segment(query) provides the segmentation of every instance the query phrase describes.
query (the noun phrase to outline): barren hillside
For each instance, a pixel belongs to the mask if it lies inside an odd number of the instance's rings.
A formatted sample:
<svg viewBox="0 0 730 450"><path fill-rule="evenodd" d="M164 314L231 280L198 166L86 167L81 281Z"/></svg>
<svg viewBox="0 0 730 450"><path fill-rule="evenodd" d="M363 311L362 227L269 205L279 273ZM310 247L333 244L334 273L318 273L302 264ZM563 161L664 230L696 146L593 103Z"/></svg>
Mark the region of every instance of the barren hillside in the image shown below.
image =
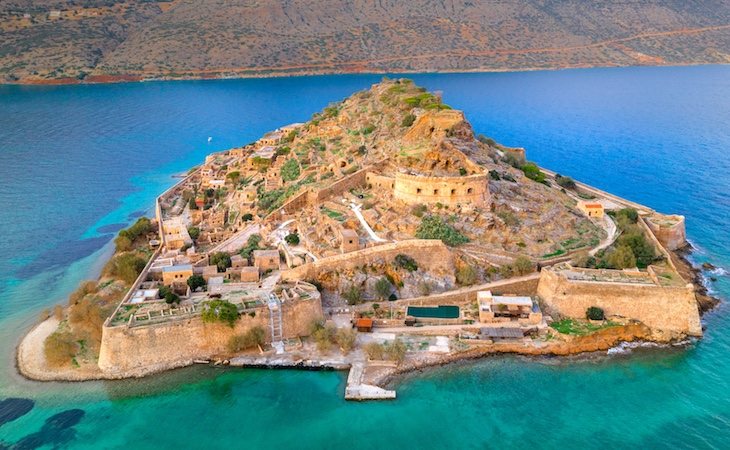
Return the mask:
<svg viewBox="0 0 730 450"><path fill-rule="evenodd" d="M81 0L66 2L50 0L7 0L0 5L0 78L6 82L86 79L96 81L123 79L240 76L263 76L310 73L505 70L594 66L723 63L730 62L730 3L718 0L603 2L587 2L580 0L503 0L481 1L420 0L408 1L386 0L250 0L246 1L196 0L147 1Z"/></svg>

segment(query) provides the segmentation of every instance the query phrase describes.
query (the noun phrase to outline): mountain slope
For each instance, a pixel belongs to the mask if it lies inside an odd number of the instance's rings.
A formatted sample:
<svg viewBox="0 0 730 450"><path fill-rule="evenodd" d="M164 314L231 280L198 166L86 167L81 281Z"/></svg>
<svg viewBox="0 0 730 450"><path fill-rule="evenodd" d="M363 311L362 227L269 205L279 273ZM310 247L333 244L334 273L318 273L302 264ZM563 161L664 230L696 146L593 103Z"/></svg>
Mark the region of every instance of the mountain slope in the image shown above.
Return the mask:
<svg viewBox="0 0 730 450"><path fill-rule="evenodd" d="M108 76L125 78L173 77L265 76L298 73L505 70L619 65L727 63L730 59L730 3L714 0L681 1L586 2L579 0L502 0L484 1L414 0L291 0L273 1L175 0L167 2L132 1L120 2L94 0L76 1L74 10L58 1L12 0L0 8L3 29L0 44L0 74L6 81L74 77L88 73L102 81ZM59 8L62 18L49 19L49 10Z"/></svg>

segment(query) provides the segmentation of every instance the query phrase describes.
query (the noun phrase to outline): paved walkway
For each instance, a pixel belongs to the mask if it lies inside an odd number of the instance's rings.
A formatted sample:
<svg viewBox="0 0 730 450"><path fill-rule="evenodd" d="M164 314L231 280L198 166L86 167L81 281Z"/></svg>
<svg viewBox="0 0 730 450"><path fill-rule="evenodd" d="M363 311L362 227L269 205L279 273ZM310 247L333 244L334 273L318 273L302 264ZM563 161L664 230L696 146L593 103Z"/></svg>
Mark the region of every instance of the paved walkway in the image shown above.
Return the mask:
<svg viewBox="0 0 730 450"><path fill-rule="evenodd" d="M358 205L354 203L351 203L351 208L369 235L372 240L376 242L388 242L387 240L379 237L370 226L365 219L361 212L362 205Z"/></svg>

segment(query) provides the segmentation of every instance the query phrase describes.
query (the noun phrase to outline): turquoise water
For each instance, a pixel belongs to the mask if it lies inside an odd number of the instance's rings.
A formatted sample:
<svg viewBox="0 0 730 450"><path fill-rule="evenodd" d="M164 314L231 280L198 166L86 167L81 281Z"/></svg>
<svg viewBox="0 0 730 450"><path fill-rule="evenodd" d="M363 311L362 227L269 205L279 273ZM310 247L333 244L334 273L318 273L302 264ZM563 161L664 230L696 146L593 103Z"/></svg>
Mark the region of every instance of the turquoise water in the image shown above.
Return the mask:
<svg viewBox="0 0 730 450"><path fill-rule="evenodd" d="M446 448L541 447L730 448L730 315L725 305L705 317L706 338L683 349L641 349L615 356L572 360L499 357L441 368L398 381L398 401L357 404L343 401L344 374L333 372L257 371L194 367L130 382L36 383L18 377L13 367L13 347L43 308L62 301L80 280L94 276L110 249L108 244L114 230L150 209L155 195L176 182L172 175L200 162L207 153L252 141L265 131L286 123L305 120L315 111L379 80L378 76L361 75L260 80L240 80L55 87L0 87L0 224L0 399L10 396L34 399L36 405L28 414L0 426L0 441L20 447L116 448L225 447L364 448L405 446ZM687 215L688 235L698 249L695 259L730 268L730 199L730 67L600 69L525 73L420 75L412 77L427 88L444 91L444 101L466 112L475 129L506 144L526 147L530 158L547 167L660 210ZM720 273L710 287L724 297L730 296L730 280Z"/></svg>

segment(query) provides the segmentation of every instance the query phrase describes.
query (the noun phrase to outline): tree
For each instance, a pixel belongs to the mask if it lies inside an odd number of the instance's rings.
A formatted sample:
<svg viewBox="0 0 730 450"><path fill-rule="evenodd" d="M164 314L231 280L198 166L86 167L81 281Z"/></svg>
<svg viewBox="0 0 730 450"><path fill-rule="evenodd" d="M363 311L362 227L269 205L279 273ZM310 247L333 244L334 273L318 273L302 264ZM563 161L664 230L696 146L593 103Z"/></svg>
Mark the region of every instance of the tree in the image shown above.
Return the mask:
<svg viewBox="0 0 730 450"><path fill-rule="evenodd" d="M132 249L132 241L125 235L120 234L114 239L115 247L115 252L121 252L128 251Z"/></svg>
<svg viewBox="0 0 730 450"><path fill-rule="evenodd" d="M618 246L626 246L630 248L636 259L636 266L644 268L651 264L656 258L656 252L654 246L648 241L643 233L639 228L635 230L629 231L620 236L617 242Z"/></svg>
<svg viewBox="0 0 730 450"><path fill-rule="evenodd" d="M216 265L218 272L224 272L229 267L231 267L232 263L230 255L224 252L218 252L209 256L209 261L210 265Z"/></svg>
<svg viewBox="0 0 730 450"><path fill-rule="evenodd" d="M242 217L242 221L245 222L251 221L253 219L253 215L250 213L244 213Z"/></svg>
<svg viewBox="0 0 730 450"><path fill-rule="evenodd" d="M354 284L349 285L344 291L339 294L346 299L348 305L355 305L360 303L362 299L362 293L359 287Z"/></svg>
<svg viewBox="0 0 730 450"><path fill-rule="evenodd" d="M170 290L164 294L164 298L166 303L169 304L179 304L180 302L180 297L176 294Z"/></svg>
<svg viewBox="0 0 730 450"><path fill-rule="evenodd" d="M377 295L380 300L384 300L388 298L390 294L392 289L392 285L389 280L385 277L381 277L375 284L375 288Z"/></svg>
<svg viewBox="0 0 730 450"><path fill-rule="evenodd" d="M194 274L187 279L187 284L190 288L193 291L195 291L199 288L204 287L208 284L207 283L203 276L198 274Z"/></svg>
<svg viewBox="0 0 730 450"><path fill-rule="evenodd" d="M287 182L296 180L300 175L301 171L300 170L299 162L295 158L291 158L284 163L281 170L281 176L283 181Z"/></svg>
<svg viewBox="0 0 730 450"><path fill-rule="evenodd" d="M146 260L132 253L123 253L116 256L106 265L105 272L122 280L129 285L134 282L146 265Z"/></svg>
<svg viewBox="0 0 730 450"><path fill-rule="evenodd" d="M235 305L225 300L219 299L208 301L203 303L203 311L201 315L203 322L221 322L226 324L232 328L238 319L238 311Z"/></svg>
<svg viewBox="0 0 730 450"><path fill-rule="evenodd" d="M240 256L249 260L250 260L253 251L260 249L259 245L262 239L262 237L258 234L252 234L248 239L246 244L239 252Z"/></svg>
<svg viewBox="0 0 730 450"><path fill-rule="evenodd" d="M44 342L44 355L49 365L57 367L69 364L78 351L78 345L75 341L73 336L68 332L62 332L56 331L48 336Z"/></svg>
<svg viewBox="0 0 730 450"><path fill-rule="evenodd" d="M619 245L606 255L606 263L611 267L615 269L623 269L636 267L636 259L630 247L626 245Z"/></svg>
<svg viewBox="0 0 730 450"><path fill-rule="evenodd" d="M189 229L188 227L188 232L192 240L196 241L200 235L201 231L200 228L196 227L190 227Z"/></svg>
<svg viewBox="0 0 730 450"><path fill-rule="evenodd" d="M286 236L285 240L287 244L296 246L300 243L300 239L298 234L295 232L296 233L291 233Z"/></svg>
<svg viewBox="0 0 730 450"><path fill-rule="evenodd" d="M231 180L231 181L234 185L237 184L240 177L240 172L238 171L232 171L226 175L227 178Z"/></svg>

